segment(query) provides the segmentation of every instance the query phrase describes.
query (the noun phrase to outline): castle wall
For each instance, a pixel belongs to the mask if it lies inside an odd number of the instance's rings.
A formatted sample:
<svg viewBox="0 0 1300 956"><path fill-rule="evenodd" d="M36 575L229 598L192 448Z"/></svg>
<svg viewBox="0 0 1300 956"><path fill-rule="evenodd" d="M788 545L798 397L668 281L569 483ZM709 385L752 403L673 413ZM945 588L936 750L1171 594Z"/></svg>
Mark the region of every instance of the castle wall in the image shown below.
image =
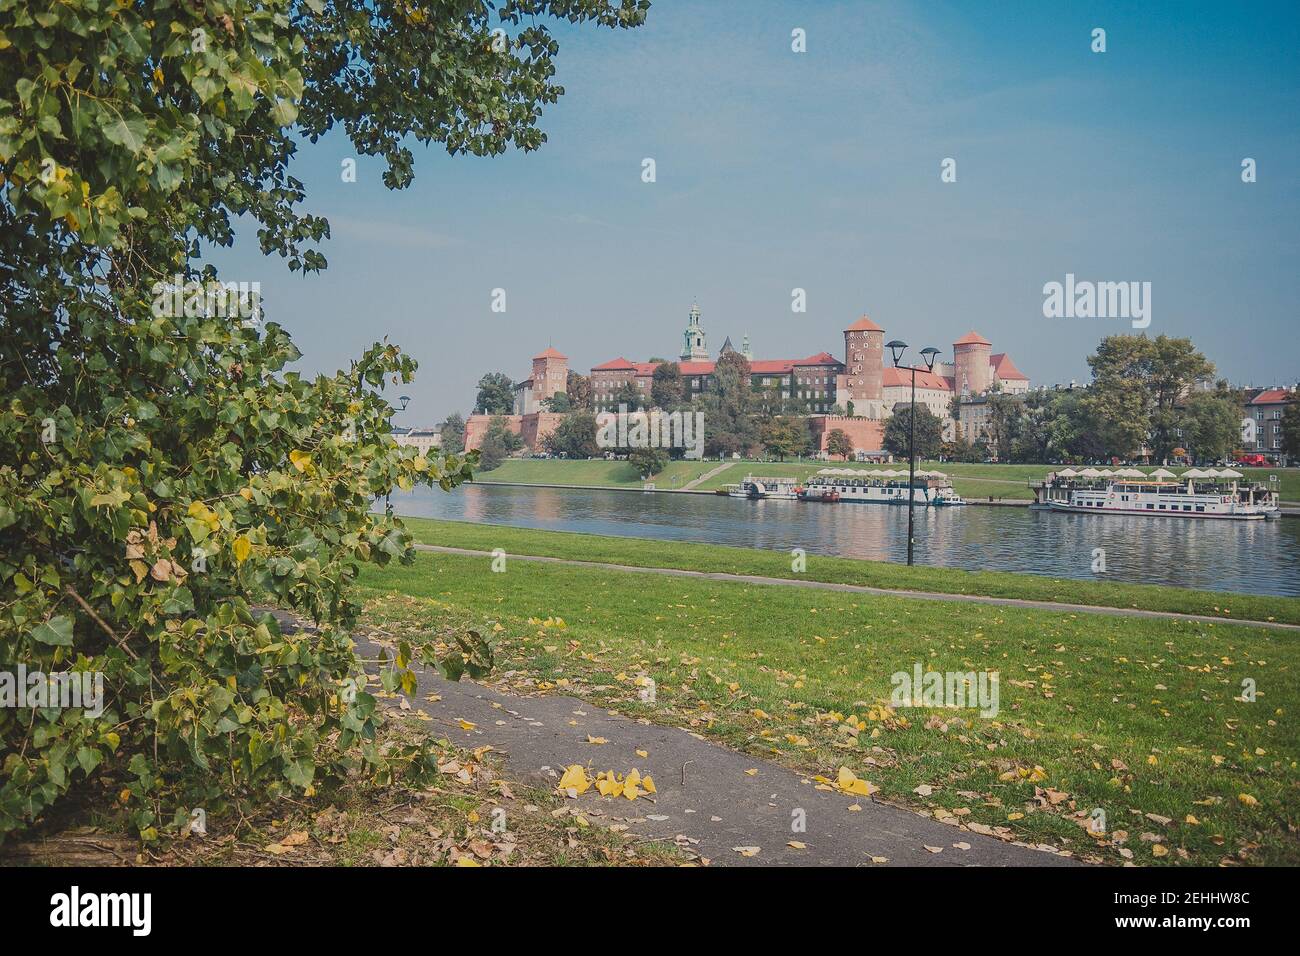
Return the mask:
<svg viewBox="0 0 1300 956"><path fill-rule="evenodd" d="M549 412L536 412L526 415L513 415L501 416L505 421L507 428L513 433L520 436L529 450L535 452L543 450L541 444L544 439L556 429L565 416L561 413ZM486 415L472 415L466 420L465 441L465 449L469 451L478 449L493 417Z"/></svg>
<svg viewBox="0 0 1300 956"><path fill-rule="evenodd" d="M830 432L838 429L844 432L853 444L854 450L875 451L883 448L884 425L882 421L853 417L828 415L809 418L809 425L815 451L825 451Z"/></svg>

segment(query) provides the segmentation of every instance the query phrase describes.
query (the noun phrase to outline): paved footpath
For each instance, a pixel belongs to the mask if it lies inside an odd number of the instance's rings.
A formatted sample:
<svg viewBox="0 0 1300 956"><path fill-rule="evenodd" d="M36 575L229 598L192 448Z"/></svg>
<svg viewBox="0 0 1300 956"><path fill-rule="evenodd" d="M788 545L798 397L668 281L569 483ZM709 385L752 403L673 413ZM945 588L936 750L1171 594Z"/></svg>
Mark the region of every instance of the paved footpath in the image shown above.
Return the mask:
<svg viewBox="0 0 1300 956"><path fill-rule="evenodd" d="M944 601L1024 608L1074 614L1083 613L1107 616L1178 620L1189 622L1237 625L1300 632L1300 625L1280 622L1261 621L1172 612L964 594L893 589L822 581L656 567L648 567L511 553L510 560L558 564L602 570L687 577L717 581L776 586L796 587L898 597L917 600ZM418 543L413 546L419 551L477 557L492 558L492 552L446 546L438 546Z"/></svg>
<svg viewBox="0 0 1300 956"><path fill-rule="evenodd" d="M867 798L816 789L812 778L704 740L682 729L659 726L616 714L574 698L555 696L529 698L503 694L467 680L455 684L426 669L418 674L418 690L407 702L433 719L424 725L466 749L490 745L504 760L511 778L554 788L565 766L576 763L589 766L589 774L610 769L625 775L632 768L652 775L658 794L630 801L623 797L602 797L592 788L572 802L595 826L626 826L625 837L673 842L717 865L1079 866L1069 857L979 834ZM357 638L359 656L370 659L388 647L380 638ZM802 833L791 828L800 809L807 825ZM588 736L607 739L606 744L589 744ZM735 847L759 848L749 857ZM802 849L789 846L790 841L806 844ZM464 730L461 720L475 725Z"/></svg>
<svg viewBox="0 0 1300 956"><path fill-rule="evenodd" d="M683 485L681 490L690 490L709 480L733 467L736 462L726 462L718 466L690 481Z"/></svg>

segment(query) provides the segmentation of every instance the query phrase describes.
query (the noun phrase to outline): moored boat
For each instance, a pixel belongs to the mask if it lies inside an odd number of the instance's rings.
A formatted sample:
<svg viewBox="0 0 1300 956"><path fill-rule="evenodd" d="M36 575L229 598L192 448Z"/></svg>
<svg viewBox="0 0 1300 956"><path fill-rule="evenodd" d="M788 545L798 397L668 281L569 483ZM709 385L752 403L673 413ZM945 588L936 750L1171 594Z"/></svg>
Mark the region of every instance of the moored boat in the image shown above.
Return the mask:
<svg viewBox="0 0 1300 956"><path fill-rule="evenodd" d="M916 472L910 493L907 473L892 470L872 471L845 469L824 469L809 479L798 489L798 498L804 501L897 504L906 505L910 498L916 505L941 507L965 504L964 500L956 493L946 475L939 472Z"/></svg>
<svg viewBox="0 0 1300 956"><path fill-rule="evenodd" d="M1188 469L1180 477L1162 468L1148 475L1135 469L1103 470L1089 468L1077 472L1068 468L1048 475L1043 482L1034 484L1035 504L1052 511L1070 513L1134 515L1227 520L1260 520L1278 517L1280 512L1277 492L1259 482L1244 482L1242 474L1231 469Z"/></svg>
<svg viewBox="0 0 1300 956"><path fill-rule="evenodd" d="M727 494L732 497L748 498L753 500L766 499L775 499L794 500L798 497L796 479L784 477L766 477L746 476L740 483L726 485Z"/></svg>

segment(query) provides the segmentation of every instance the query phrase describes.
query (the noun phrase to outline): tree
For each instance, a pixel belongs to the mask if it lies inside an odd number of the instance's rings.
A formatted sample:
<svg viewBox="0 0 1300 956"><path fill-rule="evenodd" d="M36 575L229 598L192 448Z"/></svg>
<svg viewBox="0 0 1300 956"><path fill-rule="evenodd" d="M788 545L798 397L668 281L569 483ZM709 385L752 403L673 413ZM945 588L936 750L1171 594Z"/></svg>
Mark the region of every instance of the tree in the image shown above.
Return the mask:
<svg viewBox="0 0 1300 956"><path fill-rule="evenodd" d="M1137 380L1111 380L1104 385L1096 384L1089 388L1081 399L1078 408L1080 419L1076 439L1081 441L1086 434L1093 439L1087 443L1094 453L1084 457L1114 457L1124 459L1135 457L1150 434L1150 421L1148 391L1144 384Z"/></svg>
<svg viewBox="0 0 1300 956"><path fill-rule="evenodd" d="M1019 435L1024 417L1024 409L1020 398L1004 393L996 386L985 396L987 416L984 436L1001 461L1010 461L1013 446Z"/></svg>
<svg viewBox="0 0 1300 956"><path fill-rule="evenodd" d="M463 454L464 444L466 424L462 415L458 412L454 412L444 420L441 429L441 451L446 454Z"/></svg>
<svg viewBox="0 0 1300 956"><path fill-rule="evenodd" d="M513 381L501 372L490 372L483 375L479 381L475 405L479 413L489 415L504 415L513 413L514 402Z"/></svg>
<svg viewBox="0 0 1300 956"><path fill-rule="evenodd" d="M915 408L915 450L918 460L931 459L939 454L943 445L941 420L925 406L918 404ZM908 403L897 403L886 425L883 440L885 448L897 457L907 458L909 449L909 435L910 413L913 407Z"/></svg>
<svg viewBox="0 0 1300 956"><path fill-rule="evenodd" d="M977 454L974 445L963 435L962 430L958 426L954 439L950 441L946 441L941 444L940 453L942 459L955 462L974 462L982 460L982 456Z"/></svg>
<svg viewBox="0 0 1300 956"><path fill-rule="evenodd" d="M1176 443L1180 406L1192 385L1213 375L1215 367L1193 345L1190 339L1161 335L1151 340L1144 336L1118 335L1105 337L1088 360L1094 379L1089 396L1091 406L1097 413L1119 411L1132 417L1121 426L1113 420L1093 417L1094 424L1109 434L1107 452L1118 457L1129 457L1143 443L1148 444L1157 460L1167 459Z"/></svg>
<svg viewBox="0 0 1300 956"><path fill-rule="evenodd" d="M668 457L664 450L657 448L639 448L631 451L628 456L628 460L636 469L638 474L643 478L647 479L660 472L665 468L668 462Z"/></svg>
<svg viewBox="0 0 1300 956"><path fill-rule="evenodd" d="M1093 425L1092 408L1085 400L1089 390L1071 388L1053 394L1051 401L1052 412L1047 425L1049 455L1064 459L1082 461L1096 460L1104 456L1106 451L1102 437Z"/></svg>
<svg viewBox="0 0 1300 956"><path fill-rule="evenodd" d="M1300 401L1293 397L1286 403L1281 420L1282 444L1284 453L1293 460L1300 457Z"/></svg>
<svg viewBox="0 0 1300 956"><path fill-rule="evenodd" d="M652 376L651 393L652 405L666 411L671 411L681 406L684 402L684 384L679 365L673 361L656 365Z"/></svg>
<svg viewBox="0 0 1300 956"><path fill-rule="evenodd" d="M833 429L827 436L826 449L827 455L837 455L846 460L854 453L852 441L842 429Z"/></svg>
<svg viewBox="0 0 1300 956"><path fill-rule="evenodd" d="M760 428L760 440L767 452L778 457L783 462L787 456L796 456L804 454L810 445L811 438L805 419L794 417L776 417Z"/></svg>
<svg viewBox="0 0 1300 956"><path fill-rule="evenodd" d="M615 392L610 405L615 409L623 408L630 412L642 409L645 405L644 395L639 387L630 381L626 381Z"/></svg>
<svg viewBox="0 0 1300 956"><path fill-rule="evenodd" d="M729 351L722 354L715 365L713 386L704 399L705 431L705 453L710 456L748 453L757 443L757 435L752 416L751 368L749 362L740 353Z"/></svg>
<svg viewBox="0 0 1300 956"><path fill-rule="evenodd" d="M570 400L570 407L575 410L592 410L592 397L590 379L570 369L566 379L566 392Z"/></svg>
<svg viewBox="0 0 1300 956"><path fill-rule="evenodd" d="M1194 459L1214 461L1227 459L1240 443L1241 437L1240 403L1224 382L1213 392L1196 392L1186 402L1180 412L1179 418L1183 441Z"/></svg>
<svg viewBox="0 0 1300 956"><path fill-rule="evenodd" d="M524 444L522 437L511 429L506 416L493 416L489 421L487 428L484 433L484 439L492 438L496 440L508 455L522 448Z"/></svg>
<svg viewBox="0 0 1300 956"><path fill-rule="evenodd" d="M1049 461L1051 450L1051 427L1059 406L1053 401L1055 394L1044 389L1039 389L1029 393L1022 399L1021 413L1012 443L1009 456L1011 461L1045 463Z"/></svg>
<svg viewBox="0 0 1300 956"><path fill-rule="evenodd" d="M52 673L70 669L103 674L108 705L101 714L0 709L0 837L40 819L65 792L110 780L144 840L187 825L190 807L260 806L283 795L325 793L347 775L390 782L405 774L430 781L436 772L423 745L384 751L373 744L381 717L347 632L359 618L351 588L362 564L412 559L412 539L390 510L371 510L391 489L426 484L449 490L471 475L472 457L421 455L392 441L384 386L411 382L416 364L392 344L375 345L337 374L305 377L289 368L301 353L246 288L233 296L202 252L233 241L235 216L253 222L263 252L304 273L321 270L328 221L300 211L305 189L288 167L295 151L338 128L358 155L383 156L389 188L412 182L411 139L481 156L541 146L540 110L563 92L553 81L555 42L540 16L631 27L644 20L644 1L573 0L496 5L420 0L395 5L354 0L237 0L228 4L124 4L69 0L32 13L23 4L0 4L0 548L0 658ZM446 674L479 673L490 659L476 636L454 636L461 648L442 659ZM403 641L381 676L386 689L413 689L415 648ZM252 610L253 600L279 605L316 622L310 630L285 635L273 616ZM508 29L509 43L494 45L490 13Z"/></svg>
<svg viewBox="0 0 1300 956"><path fill-rule="evenodd" d="M479 470L483 472L490 472L499 467L510 454L499 434L485 434L478 449L480 464Z"/></svg>
<svg viewBox="0 0 1300 956"><path fill-rule="evenodd" d="M567 415L552 432L543 439L543 447L552 454L577 459L585 459L599 456L602 450L596 442L597 424L595 415L587 411L576 411Z"/></svg>
<svg viewBox="0 0 1300 956"><path fill-rule="evenodd" d="M540 406L546 411L558 413L566 413L572 410L573 406L571 400L566 392L558 392L542 401Z"/></svg>

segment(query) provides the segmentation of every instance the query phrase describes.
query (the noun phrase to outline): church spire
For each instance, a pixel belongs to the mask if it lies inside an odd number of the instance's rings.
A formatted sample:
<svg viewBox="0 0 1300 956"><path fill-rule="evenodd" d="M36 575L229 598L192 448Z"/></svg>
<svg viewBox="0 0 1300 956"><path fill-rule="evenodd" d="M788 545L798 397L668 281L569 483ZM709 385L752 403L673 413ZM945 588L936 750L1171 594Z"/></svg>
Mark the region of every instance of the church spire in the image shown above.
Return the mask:
<svg viewBox="0 0 1300 956"><path fill-rule="evenodd" d="M684 334L684 344L679 357L684 361L708 361L707 336L701 324L701 313L697 302L694 302L689 313L689 322Z"/></svg>

